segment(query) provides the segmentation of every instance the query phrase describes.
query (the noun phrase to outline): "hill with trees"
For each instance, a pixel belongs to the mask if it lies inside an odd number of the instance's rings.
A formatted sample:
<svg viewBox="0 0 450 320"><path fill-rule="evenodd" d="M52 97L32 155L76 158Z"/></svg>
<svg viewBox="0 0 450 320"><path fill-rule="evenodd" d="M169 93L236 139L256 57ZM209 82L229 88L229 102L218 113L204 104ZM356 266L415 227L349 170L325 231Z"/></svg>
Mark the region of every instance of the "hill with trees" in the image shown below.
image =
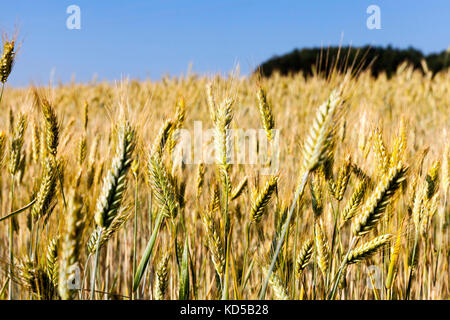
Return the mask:
<svg viewBox="0 0 450 320"><path fill-rule="evenodd" d="M439 53L424 55L421 51L411 47L404 49L399 49L388 46L385 48L379 47L362 46L364 47L344 47L312 48L296 49L289 53L279 56L275 56L260 65L255 72L260 71L263 76L268 76L277 71L283 75L294 73L303 72L306 76L311 75L316 69L327 74L338 60L337 66L342 69L353 65L353 69L360 68L364 70L370 68L373 75L377 76L384 71L389 78L393 74L401 63L407 61L416 68L422 69L422 60L426 61L427 66L434 74L450 66L450 48Z"/></svg>

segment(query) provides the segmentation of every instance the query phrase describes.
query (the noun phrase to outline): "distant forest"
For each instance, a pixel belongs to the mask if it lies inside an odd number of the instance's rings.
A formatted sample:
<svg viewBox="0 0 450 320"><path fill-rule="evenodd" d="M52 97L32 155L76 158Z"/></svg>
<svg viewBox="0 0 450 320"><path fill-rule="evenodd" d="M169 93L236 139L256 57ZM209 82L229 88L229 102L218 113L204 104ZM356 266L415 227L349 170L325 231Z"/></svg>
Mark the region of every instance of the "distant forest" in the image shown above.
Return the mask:
<svg viewBox="0 0 450 320"><path fill-rule="evenodd" d="M349 67L354 62L354 68L359 67L365 70L369 67L373 75L377 76L384 71L389 78L393 74L401 63L407 61L416 68L423 70L421 61L425 60L429 69L434 74L450 66L450 54L449 49L436 54L424 55L421 51L411 47L407 49L397 49L390 46L384 47L375 47L366 46L362 47L340 47L338 67L342 70L346 65L346 60ZM321 72L328 73L334 64L339 51L339 47L331 47L327 48L305 48L300 50L296 49L291 52L281 56L275 56L260 65L254 72L260 72L264 76L269 76L276 71L284 75L302 72L306 75L310 75L317 69Z"/></svg>

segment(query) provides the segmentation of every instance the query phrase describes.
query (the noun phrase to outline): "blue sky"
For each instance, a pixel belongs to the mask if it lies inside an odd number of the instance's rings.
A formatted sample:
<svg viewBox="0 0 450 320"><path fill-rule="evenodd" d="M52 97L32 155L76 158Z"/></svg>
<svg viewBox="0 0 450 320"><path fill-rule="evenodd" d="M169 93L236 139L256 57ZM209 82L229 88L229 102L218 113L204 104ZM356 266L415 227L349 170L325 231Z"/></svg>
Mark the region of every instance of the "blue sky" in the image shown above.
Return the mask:
<svg viewBox="0 0 450 320"><path fill-rule="evenodd" d="M15 86L24 86L32 82L36 84L47 84L52 73L55 81L68 82L73 75L77 81L90 81L95 73L98 79L116 80L123 77L159 79L163 74L179 75L186 72L191 61L194 72L211 74L230 71L239 63L242 74L247 74L261 62L277 54L283 54L295 48L335 45L339 44L343 34L343 44L364 45L384 45L391 44L396 47L405 48L411 45L427 53L445 50L450 44L450 1L439 0L417 1L396 0L284 1L244 0L212 1L130 0L126 1L112 0L107 1L93 0L43 0L39 1L15 0L2 3L0 14L0 30L13 31L16 24L20 27L20 38L23 42L18 59L10 78L10 83ZM67 30L66 25L66 8L73 3L81 8L81 30ZM381 12L381 30L370 30L366 27L367 7L372 4L379 5Z"/></svg>

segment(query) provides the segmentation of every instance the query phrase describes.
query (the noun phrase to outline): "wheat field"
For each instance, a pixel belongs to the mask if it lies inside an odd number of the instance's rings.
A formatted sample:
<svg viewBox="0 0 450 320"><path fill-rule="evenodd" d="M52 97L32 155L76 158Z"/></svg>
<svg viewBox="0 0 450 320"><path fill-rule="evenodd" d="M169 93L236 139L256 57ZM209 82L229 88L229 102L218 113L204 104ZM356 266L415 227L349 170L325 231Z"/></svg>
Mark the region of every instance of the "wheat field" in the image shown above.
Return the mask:
<svg viewBox="0 0 450 320"><path fill-rule="evenodd" d="M422 70L415 70L405 62L389 80L384 74L374 79L368 72L337 72L326 78L319 73L307 78L298 75L263 78L232 73L227 77L189 74L155 81L124 80L114 83L101 82L61 84L20 89L9 87L7 81L14 59L14 42L4 40L1 65L0 170L0 299L382 299L449 299L449 190L450 70L432 75L424 65ZM269 154L279 153L276 170L269 173L263 169L271 165L270 160L256 163L230 162L227 156L232 148L230 129L259 129L266 133L267 141L277 141ZM214 163L183 163L176 155L180 128L192 133L199 120L204 129L212 129Z"/></svg>

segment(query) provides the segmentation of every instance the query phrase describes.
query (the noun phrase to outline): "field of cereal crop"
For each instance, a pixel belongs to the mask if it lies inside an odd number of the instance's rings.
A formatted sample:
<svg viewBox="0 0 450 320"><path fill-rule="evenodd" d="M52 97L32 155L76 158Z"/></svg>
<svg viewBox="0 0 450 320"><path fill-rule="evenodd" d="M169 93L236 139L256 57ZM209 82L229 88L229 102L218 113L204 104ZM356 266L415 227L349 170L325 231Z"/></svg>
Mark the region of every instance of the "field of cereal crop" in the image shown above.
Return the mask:
<svg viewBox="0 0 450 320"><path fill-rule="evenodd" d="M98 82L22 88L8 87L7 82L15 55L14 41L4 39L0 66L2 87L0 126L0 299L424 299L449 299L449 162L450 70L434 74L403 64L390 79L383 74L376 78L367 73L336 72L326 78L319 74L306 78L301 75L283 76L276 74L268 78L235 75L208 77L193 74L154 81L123 80L117 83Z"/></svg>

